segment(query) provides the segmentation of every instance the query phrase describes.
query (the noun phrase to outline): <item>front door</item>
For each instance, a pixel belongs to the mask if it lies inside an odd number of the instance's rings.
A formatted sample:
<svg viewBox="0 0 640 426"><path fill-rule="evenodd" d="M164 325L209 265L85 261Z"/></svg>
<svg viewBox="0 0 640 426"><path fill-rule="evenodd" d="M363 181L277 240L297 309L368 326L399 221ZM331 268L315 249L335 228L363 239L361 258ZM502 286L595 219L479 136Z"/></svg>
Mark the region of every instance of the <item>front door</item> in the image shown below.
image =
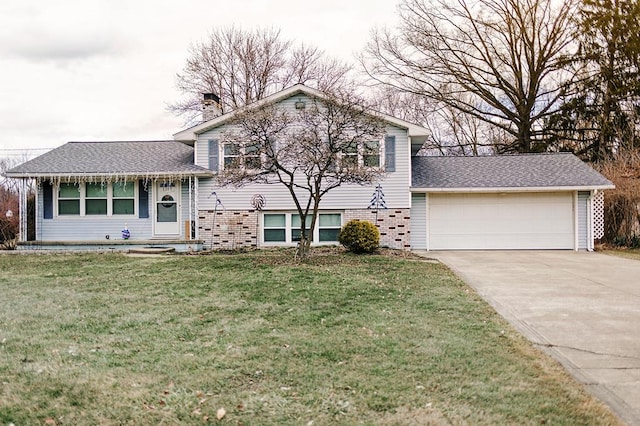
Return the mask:
<svg viewBox="0 0 640 426"><path fill-rule="evenodd" d="M155 228L155 235L160 236L176 236L180 234L180 226L179 222L180 214L180 181L156 181L155 186L155 218L154 222Z"/></svg>

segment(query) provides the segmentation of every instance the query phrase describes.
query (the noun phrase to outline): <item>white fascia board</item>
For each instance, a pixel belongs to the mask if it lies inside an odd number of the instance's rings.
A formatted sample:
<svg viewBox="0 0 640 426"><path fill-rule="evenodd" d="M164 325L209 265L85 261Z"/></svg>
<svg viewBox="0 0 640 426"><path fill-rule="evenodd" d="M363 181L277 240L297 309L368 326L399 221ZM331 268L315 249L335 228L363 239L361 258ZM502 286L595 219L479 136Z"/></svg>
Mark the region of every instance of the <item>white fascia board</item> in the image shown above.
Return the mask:
<svg viewBox="0 0 640 426"><path fill-rule="evenodd" d="M599 190L614 189L615 185L603 185L601 186L576 186L532 187L479 187L457 188L423 188L411 187L409 192L416 193L481 193L532 192L552 192L575 191L584 191Z"/></svg>
<svg viewBox="0 0 640 426"><path fill-rule="evenodd" d="M409 136L417 139L421 137L427 138L430 134L429 130L421 126L414 124L380 112L375 112L375 115L391 124L395 125L399 127L407 129Z"/></svg>

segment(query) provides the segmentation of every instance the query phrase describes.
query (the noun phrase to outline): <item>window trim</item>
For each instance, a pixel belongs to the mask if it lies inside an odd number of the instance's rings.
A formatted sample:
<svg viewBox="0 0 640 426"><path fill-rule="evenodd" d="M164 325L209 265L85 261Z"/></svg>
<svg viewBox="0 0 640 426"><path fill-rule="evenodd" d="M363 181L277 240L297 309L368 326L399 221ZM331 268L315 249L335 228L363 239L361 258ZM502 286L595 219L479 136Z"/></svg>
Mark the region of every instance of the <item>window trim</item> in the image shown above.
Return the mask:
<svg viewBox="0 0 640 426"><path fill-rule="evenodd" d="M292 225L292 217L298 215L298 211L263 211L260 216L259 239L261 246L292 246L298 243L292 240L292 231L299 228L294 228ZM285 241L281 241L277 242L273 241L265 241L264 234L265 229L283 229L281 228L265 228L265 215L285 215ZM344 211L328 210L324 211L320 211L317 223L312 236L312 245L334 245L338 244L337 238L335 241L320 241L320 215L340 214L340 229L344 224ZM335 227L326 227L325 229L335 229Z"/></svg>
<svg viewBox="0 0 640 426"><path fill-rule="evenodd" d="M261 170L264 165L264 156L260 151L260 147L256 145L250 145L244 146L238 143L229 142L221 144L221 164L222 170L234 170L238 169L243 170ZM235 146L237 150L237 154L227 155L227 148L232 146ZM237 165L233 167L229 167L227 164L227 158L231 159L231 158L235 159ZM252 162L259 163L259 167L247 167ZM250 152L255 152L255 154L250 154Z"/></svg>
<svg viewBox="0 0 640 426"><path fill-rule="evenodd" d="M102 184L100 183L88 182L83 184L82 190L84 193L84 208L86 216L104 216L108 215L109 211L109 195L111 184L107 183ZM88 213L87 204L91 201L101 201L104 200L104 207L105 213ZM101 192L100 196L93 196L88 194L90 187L97 187L101 188ZM103 192L102 188L107 189Z"/></svg>
<svg viewBox="0 0 640 426"><path fill-rule="evenodd" d="M136 195L136 191L137 185L135 181L126 181L122 182L111 182L110 186L112 193L112 198L107 200L111 209L111 215L120 217L131 216L136 215L136 202L137 200ZM121 201L124 200L131 200L133 207L133 213L122 213L122 214L114 212L115 202L117 201ZM116 184L120 184L124 183L124 188L131 186L133 190L133 194L130 196L115 196L114 185Z"/></svg>
<svg viewBox="0 0 640 426"><path fill-rule="evenodd" d="M77 199L79 202L79 214L60 214L59 203L60 200L72 200L68 198L60 197L60 184L69 184L73 185L74 183L63 182L54 186L54 217L65 220L83 217L94 219L99 218L137 218L139 206L138 205L139 195L138 180L125 181L132 186L134 190L134 197L113 197L113 183L109 182L105 183L107 190L106 198L87 197L86 191L87 187L87 183L96 183L94 182L86 182L77 183L80 193ZM86 214L86 201L93 199L106 199L107 206L107 210L106 214ZM129 214L113 214L113 200L122 200L125 199L133 199L133 213Z"/></svg>
<svg viewBox="0 0 640 426"><path fill-rule="evenodd" d="M233 169L237 169L243 166L240 161L241 157L242 159L242 154L240 145L236 143L224 143L222 146L222 165L224 170ZM237 163L236 165L232 167L226 163L228 158L231 159ZM227 154L228 149L234 149L235 154Z"/></svg>
<svg viewBox="0 0 640 426"><path fill-rule="evenodd" d="M364 167L370 169L380 169L385 170L386 166L385 162L386 156L385 148L386 146L384 142L386 137L386 135L380 139L371 140L358 144L355 150L342 150L339 155L339 161L345 166L345 159L355 157L356 161L357 167ZM371 166L365 165L365 158L376 156L370 153L368 144L375 143L377 144L377 151L378 165Z"/></svg>
<svg viewBox="0 0 640 426"><path fill-rule="evenodd" d="M83 210L83 199L82 201L84 186L83 184L74 184L65 182L59 184L55 186L55 204L54 202L55 210L55 216L68 217L75 217L81 215ZM78 205L78 214L60 214L60 201L76 201L77 199ZM61 197L60 194L61 185L63 184L69 186L78 185L78 197Z"/></svg>

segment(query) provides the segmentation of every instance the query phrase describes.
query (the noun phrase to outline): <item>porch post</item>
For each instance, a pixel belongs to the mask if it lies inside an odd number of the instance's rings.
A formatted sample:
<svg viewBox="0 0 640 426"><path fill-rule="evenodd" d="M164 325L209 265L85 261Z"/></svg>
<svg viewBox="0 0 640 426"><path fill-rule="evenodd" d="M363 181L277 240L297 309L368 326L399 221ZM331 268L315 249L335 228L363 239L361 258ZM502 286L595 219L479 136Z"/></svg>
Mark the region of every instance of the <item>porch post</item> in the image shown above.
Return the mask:
<svg viewBox="0 0 640 426"><path fill-rule="evenodd" d="M185 232L188 232L188 235L185 235L185 240L191 240L192 238L191 231L192 227L193 215L193 185L192 178L193 177L189 176L189 189L188 193L189 197L189 216L188 218L189 222L189 226L187 231L185 228Z"/></svg>
<svg viewBox="0 0 640 426"><path fill-rule="evenodd" d="M28 238L28 213L27 202L27 185L26 178L20 178L19 195L19 242L26 242Z"/></svg>
<svg viewBox="0 0 640 426"><path fill-rule="evenodd" d="M199 180L198 176L194 176L194 226L195 232L194 239L198 240L200 239L199 234L199 212L198 208Z"/></svg>

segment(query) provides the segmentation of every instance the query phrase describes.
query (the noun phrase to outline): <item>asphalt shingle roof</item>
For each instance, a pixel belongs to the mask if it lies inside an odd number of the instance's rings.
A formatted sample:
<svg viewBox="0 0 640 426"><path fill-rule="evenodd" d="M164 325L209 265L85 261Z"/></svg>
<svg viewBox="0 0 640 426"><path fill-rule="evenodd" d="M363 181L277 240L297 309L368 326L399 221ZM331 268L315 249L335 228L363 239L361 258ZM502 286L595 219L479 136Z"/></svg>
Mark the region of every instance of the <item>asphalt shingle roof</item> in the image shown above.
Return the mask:
<svg viewBox="0 0 640 426"><path fill-rule="evenodd" d="M571 153L556 153L552 154L535 154L471 157L434 157L420 156L412 158L412 188L434 188L451 189L474 188L533 188L556 187L592 187L613 186L610 181Z"/></svg>
<svg viewBox="0 0 640 426"><path fill-rule="evenodd" d="M207 170L194 164L192 147L176 141L130 141L126 142L70 142L18 166L8 171L7 175L51 176L56 175L138 175L138 176L159 174L190 175L208 173Z"/></svg>

